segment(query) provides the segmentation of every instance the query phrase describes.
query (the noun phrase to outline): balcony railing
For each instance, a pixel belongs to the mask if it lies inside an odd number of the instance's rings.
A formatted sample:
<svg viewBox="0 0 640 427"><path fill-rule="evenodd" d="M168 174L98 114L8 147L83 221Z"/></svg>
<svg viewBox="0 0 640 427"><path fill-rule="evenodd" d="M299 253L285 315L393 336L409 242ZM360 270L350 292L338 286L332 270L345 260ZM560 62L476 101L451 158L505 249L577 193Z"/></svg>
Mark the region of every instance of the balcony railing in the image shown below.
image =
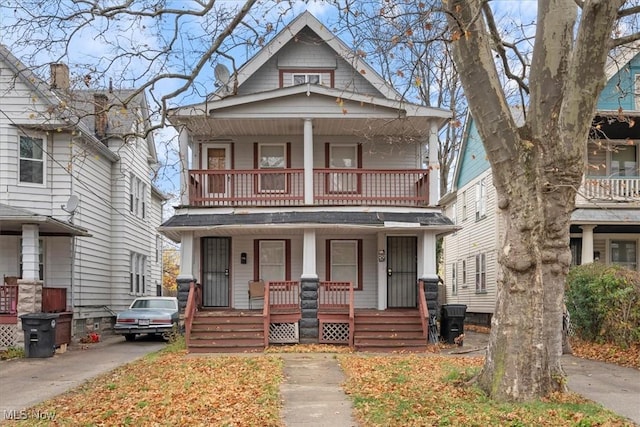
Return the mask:
<svg viewBox="0 0 640 427"><path fill-rule="evenodd" d="M580 193L586 200L602 200L625 201L640 201L640 177L585 177Z"/></svg>
<svg viewBox="0 0 640 427"><path fill-rule="evenodd" d="M296 206L303 205L305 200L304 187L304 169L261 169L259 170L190 170L189 196L190 205L211 207L232 206ZM313 205L377 205L400 206L428 206L429 194L428 171L422 169L412 170L331 169L314 169L313 178Z"/></svg>

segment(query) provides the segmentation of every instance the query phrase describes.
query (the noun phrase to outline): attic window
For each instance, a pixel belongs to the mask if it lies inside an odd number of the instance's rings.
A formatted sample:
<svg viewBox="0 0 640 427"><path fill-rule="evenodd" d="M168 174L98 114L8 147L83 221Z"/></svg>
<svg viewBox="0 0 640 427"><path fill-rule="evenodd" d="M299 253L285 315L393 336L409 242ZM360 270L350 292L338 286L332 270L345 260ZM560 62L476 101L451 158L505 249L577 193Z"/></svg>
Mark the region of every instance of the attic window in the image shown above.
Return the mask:
<svg viewBox="0 0 640 427"><path fill-rule="evenodd" d="M293 85L306 84L304 83L317 84L322 84L321 74L317 73L302 73L298 74L293 74L292 77L293 81L292 82Z"/></svg>

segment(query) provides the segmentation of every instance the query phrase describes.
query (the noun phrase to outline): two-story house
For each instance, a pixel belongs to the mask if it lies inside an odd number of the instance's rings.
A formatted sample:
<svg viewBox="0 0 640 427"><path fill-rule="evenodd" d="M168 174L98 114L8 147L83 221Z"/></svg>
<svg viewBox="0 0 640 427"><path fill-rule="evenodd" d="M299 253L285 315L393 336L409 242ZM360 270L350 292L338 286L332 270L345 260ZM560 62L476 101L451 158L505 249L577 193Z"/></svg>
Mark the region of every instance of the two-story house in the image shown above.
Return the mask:
<svg viewBox="0 0 640 427"><path fill-rule="evenodd" d="M153 137L142 132L150 124L145 96L136 96L124 109L122 102L134 93L128 90L71 90L69 68L63 64L51 64L51 81L45 82L24 65L4 46L0 46L0 273L4 279L0 289L0 328L3 346L13 345L12 340L21 341L20 314L42 311L67 312L73 316L73 323L58 322L58 328L69 328L69 335L84 336L90 330L109 330L115 312L126 307L136 295L155 295L161 284L161 267L160 238L156 230L162 221L162 204L166 199L150 180L157 161Z"/></svg>
<svg viewBox="0 0 640 427"><path fill-rule="evenodd" d="M300 15L233 74L220 64L215 69L221 87L201 103L171 110L169 118L178 130L183 164L181 205L176 207L175 215L161 226L160 231L181 244L179 299L186 308L186 330L190 351L258 351L271 343L303 340L350 343L358 348L424 346L419 307L424 298L435 298L430 286L422 300L418 283L437 284L436 235L454 229L450 220L443 216L438 206L437 133L450 116L448 111L408 103L367 63L307 11ZM187 295L190 281L201 284L201 309L196 313ZM266 298L252 302L250 288Z"/></svg>
<svg viewBox="0 0 640 427"><path fill-rule="evenodd" d="M585 153L585 173L583 183L577 194L576 205L571 218L571 236L572 264L579 265L596 261L611 264L619 264L635 270L640 268L640 127L640 56L637 49L624 49L608 65L606 71L608 81L599 98L593 127ZM468 118L458 162L454 175L452 190L440 200L446 214L462 229L444 237L444 278L446 286L447 303L467 304L468 319L488 324L494 309L496 298L497 253L502 240L504 228L497 213L496 193L492 183L491 169L473 119Z"/></svg>

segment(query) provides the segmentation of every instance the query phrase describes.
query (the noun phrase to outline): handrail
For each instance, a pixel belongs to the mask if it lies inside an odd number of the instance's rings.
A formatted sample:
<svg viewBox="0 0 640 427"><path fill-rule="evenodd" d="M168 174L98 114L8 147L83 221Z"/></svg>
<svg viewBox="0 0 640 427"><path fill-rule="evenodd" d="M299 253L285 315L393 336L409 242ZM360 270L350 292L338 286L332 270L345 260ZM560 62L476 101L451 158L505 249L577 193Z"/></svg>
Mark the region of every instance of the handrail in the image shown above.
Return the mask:
<svg viewBox="0 0 640 427"><path fill-rule="evenodd" d="M19 288L17 284L15 285L0 285L0 314L17 315L17 310L18 292Z"/></svg>
<svg viewBox="0 0 640 427"><path fill-rule="evenodd" d="M353 349L354 347L354 343L355 321L354 297L354 289L353 284L350 283L349 292L349 347Z"/></svg>
<svg viewBox="0 0 640 427"><path fill-rule="evenodd" d="M190 284L189 292L185 309L185 339L188 347L190 339L191 330L194 317L197 310L201 304L201 289L200 284L191 281Z"/></svg>
<svg viewBox="0 0 640 427"><path fill-rule="evenodd" d="M428 322L429 316L424 287L424 282L421 278L418 281L418 303L420 315L421 324L424 338L428 339Z"/></svg>
<svg viewBox="0 0 640 427"><path fill-rule="evenodd" d="M270 320L270 285L268 281L264 283L265 289L263 312L263 319L264 341L264 345L266 349L269 344Z"/></svg>
<svg viewBox="0 0 640 427"><path fill-rule="evenodd" d="M285 310L294 309L300 309L299 281L269 281L269 299L271 307L277 309L287 309Z"/></svg>

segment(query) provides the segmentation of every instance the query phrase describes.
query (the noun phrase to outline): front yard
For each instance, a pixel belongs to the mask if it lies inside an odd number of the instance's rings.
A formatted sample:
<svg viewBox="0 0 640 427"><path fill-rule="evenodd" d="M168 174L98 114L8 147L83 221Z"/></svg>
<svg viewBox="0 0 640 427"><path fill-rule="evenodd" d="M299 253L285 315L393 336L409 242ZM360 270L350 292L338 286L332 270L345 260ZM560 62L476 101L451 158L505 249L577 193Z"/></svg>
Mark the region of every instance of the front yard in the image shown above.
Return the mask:
<svg viewBox="0 0 640 427"><path fill-rule="evenodd" d="M276 354L265 354L234 356L188 356L178 343L164 350L98 378L71 392L38 405L31 413L55 415L54 420L28 420L16 425L142 425L281 426L279 386L283 379L283 360ZM579 426L630 426L613 414L572 394L554 396L543 401L525 405L497 404L485 398L480 392L463 382L483 364L481 357L450 357L435 355L405 355L371 356L344 353L335 355L347 378L343 387L354 403L356 415L362 426L494 425ZM301 345L297 350L306 351Z"/></svg>

